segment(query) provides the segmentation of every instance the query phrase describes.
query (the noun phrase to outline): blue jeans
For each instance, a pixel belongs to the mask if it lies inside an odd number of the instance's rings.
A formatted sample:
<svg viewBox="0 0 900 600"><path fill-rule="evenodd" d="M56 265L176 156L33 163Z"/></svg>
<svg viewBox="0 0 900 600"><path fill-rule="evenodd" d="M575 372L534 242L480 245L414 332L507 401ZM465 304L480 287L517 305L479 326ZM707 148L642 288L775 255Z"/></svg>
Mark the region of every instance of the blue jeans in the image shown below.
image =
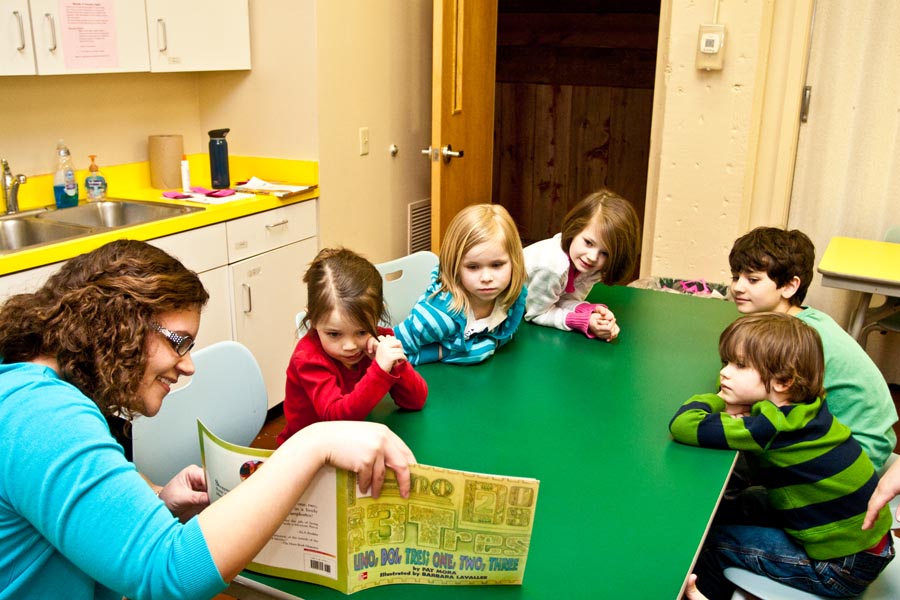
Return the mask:
<svg viewBox="0 0 900 600"><path fill-rule="evenodd" d="M894 557L894 551L891 540L879 555L864 552L824 561L809 558L801 545L779 528L739 525L719 525L711 528L700 554L695 570L699 590L711 600L730 599L736 587L723 574L724 568L735 566L763 575L786 585L819 595L831 597L844 597L860 595Z"/></svg>

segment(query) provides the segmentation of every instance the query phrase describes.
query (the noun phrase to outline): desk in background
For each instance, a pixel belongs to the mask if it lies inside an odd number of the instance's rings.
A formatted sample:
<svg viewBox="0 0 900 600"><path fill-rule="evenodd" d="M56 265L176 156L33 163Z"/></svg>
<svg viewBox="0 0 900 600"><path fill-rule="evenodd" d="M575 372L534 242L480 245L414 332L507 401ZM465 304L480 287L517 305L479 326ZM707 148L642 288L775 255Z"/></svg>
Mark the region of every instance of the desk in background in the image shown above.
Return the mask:
<svg viewBox="0 0 900 600"><path fill-rule="evenodd" d="M729 474L736 453L681 446L670 440L667 424L679 405L694 393L715 390L720 363L717 351L718 335L738 314L733 303L623 287L596 287L591 301L606 303L615 313L623 332L615 343L590 340L582 335L523 323L513 340L482 365L467 367L433 364L418 368L431 388L425 409L417 413L398 412L389 400L380 403L371 419L386 423L405 440L422 463L481 472L534 477L542 482L523 586L453 586L389 585L357 593L366 600L390 598L489 598L542 599L555 597L582 598L678 598ZM244 572L246 577L289 594L309 599L346 597L326 588ZM231 588L227 593L246 598L260 598Z"/></svg>
<svg viewBox="0 0 900 600"><path fill-rule="evenodd" d="M832 237L820 262L818 268L823 277L822 284L827 287L839 288L861 292L857 305L851 316L848 333L859 342L861 333L865 324L886 316L879 313L878 309L868 309L873 293L900 298L900 244L879 241L842 237Z"/></svg>

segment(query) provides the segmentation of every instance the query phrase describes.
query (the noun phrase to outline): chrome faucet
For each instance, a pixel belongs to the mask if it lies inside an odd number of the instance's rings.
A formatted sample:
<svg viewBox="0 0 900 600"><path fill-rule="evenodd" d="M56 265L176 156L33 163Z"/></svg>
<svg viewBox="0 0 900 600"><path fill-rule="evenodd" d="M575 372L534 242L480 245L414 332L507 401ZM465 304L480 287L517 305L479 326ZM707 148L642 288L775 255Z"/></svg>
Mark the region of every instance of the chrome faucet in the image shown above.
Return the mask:
<svg viewBox="0 0 900 600"><path fill-rule="evenodd" d="M26 183L27 179L25 175L21 174L13 176L8 163L6 159L0 159L0 164L2 164L2 178L3 182L2 193L6 208L7 214L13 214L18 212L18 193L20 185Z"/></svg>

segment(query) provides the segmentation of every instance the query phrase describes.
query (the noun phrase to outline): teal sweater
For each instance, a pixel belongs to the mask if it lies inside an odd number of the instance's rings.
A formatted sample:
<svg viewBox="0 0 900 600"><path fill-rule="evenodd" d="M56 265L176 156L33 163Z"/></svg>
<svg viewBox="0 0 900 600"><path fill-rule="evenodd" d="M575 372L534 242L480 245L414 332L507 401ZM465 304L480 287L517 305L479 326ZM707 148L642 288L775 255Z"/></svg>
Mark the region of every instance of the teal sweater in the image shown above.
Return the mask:
<svg viewBox="0 0 900 600"><path fill-rule="evenodd" d="M832 416L824 400L818 399L812 403L779 407L767 400L754 404L750 417L734 418L724 412L726 403L715 393L692 396L677 412L668 426L675 440L682 443L709 448L743 450L748 456L748 462L768 492L769 502L779 515L786 532L801 544L812 559L825 560L850 555L872 547L886 534L892 522L888 507L882 509L873 528L866 531L860 530L869 499L877 484L878 479L871 461L845 425Z"/></svg>
<svg viewBox="0 0 900 600"><path fill-rule="evenodd" d="M824 385L829 409L835 417L850 428L854 437L868 454L876 469L881 468L894 449L897 440L892 427L898 417L889 389L881 372L861 346L828 315L816 309L805 307L796 317L816 329L822 340L825 359Z"/></svg>
<svg viewBox="0 0 900 600"><path fill-rule="evenodd" d="M437 267L432 271L430 285L420 297L405 320L394 328L394 335L400 342L410 364L417 365L438 361L457 364L477 364L489 358L496 349L510 341L522 320L525 310L527 290L523 285L522 291L507 312L506 318L492 331L485 331L467 336L465 330L467 323L466 313L451 309L452 297L447 291L442 291Z"/></svg>
<svg viewBox="0 0 900 600"><path fill-rule="evenodd" d="M63 598L70 600L120 600L124 594L131 598L199 599L212 597L227 587L218 572L196 518L181 526L123 455L97 405L47 367L28 363L0 364L0 564L0 600Z"/></svg>

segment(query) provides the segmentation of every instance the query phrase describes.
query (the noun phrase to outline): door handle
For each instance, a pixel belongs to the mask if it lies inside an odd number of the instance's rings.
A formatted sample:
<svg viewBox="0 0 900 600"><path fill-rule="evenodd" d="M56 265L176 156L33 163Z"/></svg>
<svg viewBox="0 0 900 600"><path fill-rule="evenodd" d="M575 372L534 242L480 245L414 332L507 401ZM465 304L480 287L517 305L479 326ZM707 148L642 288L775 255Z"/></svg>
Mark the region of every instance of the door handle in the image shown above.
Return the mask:
<svg viewBox="0 0 900 600"><path fill-rule="evenodd" d="M460 158L464 157L464 150L453 151L452 146L449 144L441 149L441 154L443 155L444 161L449 163L452 158Z"/></svg>
<svg viewBox="0 0 900 600"><path fill-rule="evenodd" d="M440 160L440 151L430 146L421 150L421 154L428 156L432 162L436 162Z"/></svg>

